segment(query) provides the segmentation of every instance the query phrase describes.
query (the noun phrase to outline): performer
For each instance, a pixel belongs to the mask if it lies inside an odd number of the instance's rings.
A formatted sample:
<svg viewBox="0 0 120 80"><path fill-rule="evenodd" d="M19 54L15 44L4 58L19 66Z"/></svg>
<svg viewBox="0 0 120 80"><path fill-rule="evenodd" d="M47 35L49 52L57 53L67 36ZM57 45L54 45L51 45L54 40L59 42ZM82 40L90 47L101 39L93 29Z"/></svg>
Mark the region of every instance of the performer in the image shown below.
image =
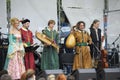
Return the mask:
<svg viewBox="0 0 120 80"><path fill-rule="evenodd" d="M24 47L28 47L32 45L33 43L33 37L32 39L33 35L32 32L28 29L30 25L30 20L28 19L26 19L22 21L22 25L23 24L22 28L20 28L21 33L22 37L22 42L23 40ZM25 63L25 66L26 70L31 69L35 70L35 63L34 56L33 52L26 52L24 59Z"/></svg>
<svg viewBox="0 0 120 80"><path fill-rule="evenodd" d="M87 31L83 30L85 29L85 22L81 21L79 21L76 26L77 28L78 29L74 31L75 40L76 42L75 51L76 53L75 54L73 66L73 70L75 70L81 68L92 68L92 62L90 53L90 49L88 45L89 44L93 43L92 42L91 38Z"/></svg>
<svg viewBox="0 0 120 80"><path fill-rule="evenodd" d="M100 57L101 45L101 41L103 40L101 40L103 36L103 35L100 28L99 27L100 21L96 19L95 19L91 25L90 30L90 35L92 39L93 45L90 46L91 51L91 55L93 59L94 63L93 61L94 65L92 66L97 67L98 59Z"/></svg>
<svg viewBox="0 0 120 80"><path fill-rule="evenodd" d="M43 43L44 45L43 52L41 58L41 68L42 70L53 69L59 69L59 63L58 54L56 53L58 53L56 48L55 48L50 45ZM53 30L55 23L55 21L53 20L49 20L48 25L49 26L44 28L46 29L42 30L43 34L44 34L55 42L52 43L57 44L58 44L58 34L56 30Z"/></svg>
<svg viewBox="0 0 120 80"><path fill-rule="evenodd" d="M12 78L13 80L20 79L21 75L25 72L25 67L23 62L24 52L25 54L24 50L23 43L22 44L21 34L19 30L18 31L19 21L17 18L12 18L11 21L12 28L10 29L9 38L9 43L7 55L5 64L4 69L8 71L8 73Z"/></svg>

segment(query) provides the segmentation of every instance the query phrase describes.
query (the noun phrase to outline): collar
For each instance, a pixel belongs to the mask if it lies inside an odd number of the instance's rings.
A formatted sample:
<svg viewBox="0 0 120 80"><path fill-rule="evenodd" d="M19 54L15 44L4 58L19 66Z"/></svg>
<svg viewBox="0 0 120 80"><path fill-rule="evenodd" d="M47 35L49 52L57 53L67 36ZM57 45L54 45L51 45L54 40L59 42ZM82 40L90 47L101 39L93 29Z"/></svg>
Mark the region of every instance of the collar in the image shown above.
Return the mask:
<svg viewBox="0 0 120 80"><path fill-rule="evenodd" d="M95 28L93 25L93 29L98 30L98 28Z"/></svg>
<svg viewBox="0 0 120 80"><path fill-rule="evenodd" d="M54 31L50 29L49 26L47 27L48 31Z"/></svg>
<svg viewBox="0 0 120 80"><path fill-rule="evenodd" d="M28 29L24 28L23 26L22 28L24 31L28 31Z"/></svg>
<svg viewBox="0 0 120 80"><path fill-rule="evenodd" d="M84 30L78 30L78 32L87 32Z"/></svg>

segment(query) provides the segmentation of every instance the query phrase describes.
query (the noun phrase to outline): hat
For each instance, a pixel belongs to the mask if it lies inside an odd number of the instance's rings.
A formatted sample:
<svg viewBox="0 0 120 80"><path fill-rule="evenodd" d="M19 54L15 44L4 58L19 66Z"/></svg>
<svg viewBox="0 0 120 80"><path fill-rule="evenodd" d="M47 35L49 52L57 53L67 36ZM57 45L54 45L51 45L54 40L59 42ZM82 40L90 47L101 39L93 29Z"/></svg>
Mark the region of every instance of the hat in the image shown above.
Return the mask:
<svg viewBox="0 0 120 80"><path fill-rule="evenodd" d="M29 19L25 19L20 22L23 24L27 22L31 22L30 21Z"/></svg>

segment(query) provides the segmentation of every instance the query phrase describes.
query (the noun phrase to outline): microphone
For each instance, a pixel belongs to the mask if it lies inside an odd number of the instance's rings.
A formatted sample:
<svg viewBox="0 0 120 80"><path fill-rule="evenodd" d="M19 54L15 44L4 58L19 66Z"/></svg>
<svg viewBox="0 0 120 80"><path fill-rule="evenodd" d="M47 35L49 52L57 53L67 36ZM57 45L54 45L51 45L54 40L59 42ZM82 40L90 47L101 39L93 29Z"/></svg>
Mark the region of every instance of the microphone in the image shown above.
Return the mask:
<svg viewBox="0 0 120 80"><path fill-rule="evenodd" d="M111 43L114 45L115 43L116 42Z"/></svg>
<svg viewBox="0 0 120 80"><path fill-rule="evenodd" d="M119 48L119 44L117 44L117 48Z"/></svg>

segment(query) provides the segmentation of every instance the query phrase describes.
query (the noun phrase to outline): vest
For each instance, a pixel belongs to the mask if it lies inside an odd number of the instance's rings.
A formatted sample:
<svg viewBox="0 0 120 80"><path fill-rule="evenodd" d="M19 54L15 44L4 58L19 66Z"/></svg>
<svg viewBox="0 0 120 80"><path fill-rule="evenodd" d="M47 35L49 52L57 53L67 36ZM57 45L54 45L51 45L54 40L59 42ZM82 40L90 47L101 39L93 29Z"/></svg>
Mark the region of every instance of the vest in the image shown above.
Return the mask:
<svg viewBox="0 0 120 80"><path fill-rule="evenodd" d="M94 44L99 43L99 48L101 45L101 29L98 29L97 33L98 33L99 42L97 39L97 37L96 32L94 28L90 28L90 35L92 39L92 42L93 40Z"/></svg>

